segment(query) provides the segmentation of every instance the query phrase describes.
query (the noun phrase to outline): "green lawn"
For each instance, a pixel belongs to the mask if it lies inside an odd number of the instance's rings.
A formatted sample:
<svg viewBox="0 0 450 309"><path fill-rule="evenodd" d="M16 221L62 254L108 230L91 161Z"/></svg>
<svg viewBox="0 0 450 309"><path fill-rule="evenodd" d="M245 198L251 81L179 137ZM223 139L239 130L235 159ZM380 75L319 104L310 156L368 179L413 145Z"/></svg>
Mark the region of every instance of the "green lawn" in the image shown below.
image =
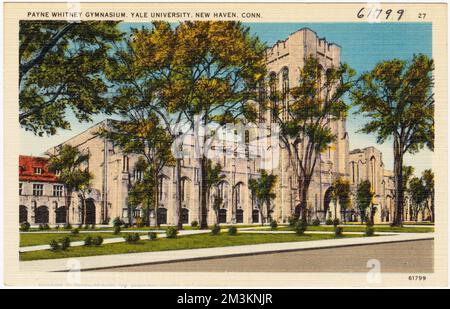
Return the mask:
<svg viewBox="0 0 450 309"><path fill-rule="evenodd" d="M213 236L209 234L204 234L185 236L179 237L175 239L167 239L163 238L152 241L143 240L135 244L119 243L103 245L99 247L72 247L64 251L60 251L54 252L50 250L43 250L30 252L20 253L20 260L25 261L44 259L56 259L61 258L91 256L130 253L172 250L207 248L257 244L320 240L336 238L334 235L312 234L301 236L293 234L239 234L236 236L229 236L226 232L218 236ZM358 235L346 235L342 237L361 237Z"/></svg>
<svg viewBox="0 0 450 309"><path fill-rule="evenodd" d="M67 236L70 237L71 241L82 241L88 236L94 237L99 236L103 237L104 239L109 238L117 238L124 237L125 233L122 233L118 235L111 233L94 233L96 232L88 233L82 233L75 235L68 233L53 233L48 233L26 233L28 234L20 233L20 247L39 245L48 245L52 239L57 240ZM142 235L147 235L143 233L139 233Z"/></svg>
<svg viewBox="0 0 450 309"><path fill-rule="evenodd" d="M387 232L410 233L425 233L434 232L434 227L401 227L379 226L374 226L376 232ZM366 228L363 224L362 226L344 226L343 229L344 232L365 232ZM334 231L334 226L308 226L307 231ZM281 226L276 229L276 231L288 231L292 230L292 228L285 226ZM266 228L255 228L255 230L269 230Z"/></svg>

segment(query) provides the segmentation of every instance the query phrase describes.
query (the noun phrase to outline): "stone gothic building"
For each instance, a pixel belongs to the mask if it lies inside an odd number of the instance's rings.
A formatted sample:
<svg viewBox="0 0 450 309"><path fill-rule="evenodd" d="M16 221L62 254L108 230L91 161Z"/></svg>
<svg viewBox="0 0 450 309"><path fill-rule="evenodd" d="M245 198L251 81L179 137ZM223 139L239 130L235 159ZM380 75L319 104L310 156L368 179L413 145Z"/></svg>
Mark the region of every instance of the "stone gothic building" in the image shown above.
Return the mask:
<svg viewBox="0 0 450 309"><path fill-rule="evenodd" d="M349 136L346 130L346 120L338 120L329 124L337 138L335 143L326 152L321 154L308 195L309 214L310 219L318 218L322 221L335 216L341 217L339 205L334 206L330 194L333 182L336 178L341 177L350 181L353 193L361 180L369 179L373 185L376 222L390 222L393 217L393 173L385 169L380 151L373 147L349 151ZM125 220L142 216L142 210L138 208L132 213L128 213L127 200L128 191L132 183L143 175L133 168L139 156L125 154L113 143L95 134L101 128L110 125L111 120L106 120L64 142L91 154L88 165L89 170L94 176L86 200L89 222L98 224L108 222L117 216ZM222 198L223 204L218 212L218 223L248 224L261 222L261 217L248 186L250 178L258 178L262 165L260 156L249 154L249 140L259 140L260 136L254 136L256 130L245 130L242 136L225 135L210 147L216 154L214 161L220 162L223 167L225 178L214 191ZM285 41L279 41L267 50L267 66L271 91L280 91L282 100L276 103L286 107L289 103L288 89L296 85L301 67L305 58L310 55L317 57L323 69L340 64L341 47L318 36L312 29L304 28L292 33ZM20 177L21 189L20 220L36 224L46 221L52 224L58 223L62 220L61 209L64 205L64 199L58 195L54 196L56 180L53 174L49 179ZM273 157L278 162L272 166L272 172L278 176L272 218L281 223L286 222L295 211L299 201L296 191L297 190L286 152L281 149ZM197 161L189 155L182 159L182 197L183 209L181 214L184 225L199 220L199 170ZM159 177L161 191L158 197L158 222L161 224L176 225L175 180L175 169L167 166ZM80 223L82 216L80 198L75 193L69 211L71 223ZM261 124L270 132L274 123L269 111L260 117ZM183 143L183 151L188 152L194 148L192 133ZM354 204L345 217L349 220L359 220L359 214ZM222 144L227 139L237 144L233 152L225 151ZM215 212L211 208L208 212L208 224L215 224L217 219ZM35 195L31 189L40 184L44 187L42 195ZM43 165L32 158L27 170ZM61 145L49 150L56 151Z"/></svg>

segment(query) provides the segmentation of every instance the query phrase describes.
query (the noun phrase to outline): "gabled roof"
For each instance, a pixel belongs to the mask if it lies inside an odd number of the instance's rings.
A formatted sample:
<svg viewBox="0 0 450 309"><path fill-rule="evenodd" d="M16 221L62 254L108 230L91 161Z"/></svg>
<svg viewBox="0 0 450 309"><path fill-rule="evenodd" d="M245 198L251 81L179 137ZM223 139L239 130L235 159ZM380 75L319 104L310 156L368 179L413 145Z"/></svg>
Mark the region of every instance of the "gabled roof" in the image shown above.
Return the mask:
<svg viewBox="0 0 450 309"><path fill-rule="evenodd" d="M19 181L25 181L48 182L57 182L57 176L53 173L48 171L48 159L43 157L24 156L20 155L19 158ZM35 173L35 168L39 168L43 171L40 175Z"/></svg>

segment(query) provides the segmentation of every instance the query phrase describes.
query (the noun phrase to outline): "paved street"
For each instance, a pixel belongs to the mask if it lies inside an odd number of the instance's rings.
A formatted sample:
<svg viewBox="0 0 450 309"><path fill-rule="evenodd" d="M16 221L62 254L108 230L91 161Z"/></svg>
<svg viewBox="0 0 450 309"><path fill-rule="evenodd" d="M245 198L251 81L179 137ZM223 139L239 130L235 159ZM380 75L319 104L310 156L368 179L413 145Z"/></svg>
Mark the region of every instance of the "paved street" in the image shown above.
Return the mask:
<svg viewBox="0 0 450 309"><path fill-rule="evenodd" d="M367 261L375 258L381 262L381 272L424 273L433 272L433 240L418 240L414 241L379 244L307 250L279 253L270 253L232 257L207 259L193 261L173 262L148 265L130 266L98 270L95 271L134 272L200 272L320 272L368 272Z"/></svg>

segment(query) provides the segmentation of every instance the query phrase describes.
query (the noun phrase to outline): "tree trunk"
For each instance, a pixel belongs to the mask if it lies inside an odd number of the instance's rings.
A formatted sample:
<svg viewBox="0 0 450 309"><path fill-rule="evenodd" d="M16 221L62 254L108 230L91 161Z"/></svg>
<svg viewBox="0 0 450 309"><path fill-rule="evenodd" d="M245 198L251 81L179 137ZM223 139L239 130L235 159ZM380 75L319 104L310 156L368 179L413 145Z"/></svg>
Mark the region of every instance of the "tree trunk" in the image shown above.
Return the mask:
<svg viewBox="0 0 450 309"><path fill-rule="evenodd" d="M155 226L158 227L159 227L158 213L159 195L161 188L159 188L159 182L158 175L155 176L157 177L153 178L157 180L155 182L154 199L154 208ZM150 226L150 209L148 209L148 221Z"/></svg>
<svg viewBox="0 0 450 309"><path fill-rule="evenodd" d="M394 173L395 193L396 191L395 198L395 210L394 215L393 226L402 226L403 207L404 203L403 180L403 174L402 170L403 164L403 156L401 153L401 151L396 149L394 152ZM398 146L394 148L399 148Z"/></svg>
<svg viewBox="0 0 450 309"><path fill-rule="evenodd" d="M199 212L200 216L200 229L206 229L208 228L207 219L207 182L206 184L207 177L206 172L207 174L207 169L206 165L207 163L207 159L202 153L202 155L199 161L200 169L200 184L199 188L200 194L200 207Z"/></svg>
<svg viewBox="0 0 450 309"><path fill-rule="evenodd" d="M435 222L435 215L434 200L434 192L431 196L431 204L430 206L431 214L432 218L431 216L431 222Z"/></svg>
<svg viewBox="0 0 450 309"><path fill-rule="evenodd" d="M177 229L183 229L182 216L181 217L182 211L181 188L181 159L176 159L176 163L175 167L176 171L176 201L177 205L176 210L177 225Z"/></svg>
<svg viewBox="0 0 450 309"><path fill-rule="evenodd" d="M307 220L307 198L310 182L310 180L306 180L300 179L303 177L298 177L299 196L300 200L300 218L304 220Z"/></svg>
<svg viewBox="0 0 450 309"><path fill-rule="evenodd" d="M268 201L266 202L267 210L267 221L269 224L273 221L272 220L271 214L270 209L271 211L270 207L271 209L270 205L270 201Z"/></svg>

